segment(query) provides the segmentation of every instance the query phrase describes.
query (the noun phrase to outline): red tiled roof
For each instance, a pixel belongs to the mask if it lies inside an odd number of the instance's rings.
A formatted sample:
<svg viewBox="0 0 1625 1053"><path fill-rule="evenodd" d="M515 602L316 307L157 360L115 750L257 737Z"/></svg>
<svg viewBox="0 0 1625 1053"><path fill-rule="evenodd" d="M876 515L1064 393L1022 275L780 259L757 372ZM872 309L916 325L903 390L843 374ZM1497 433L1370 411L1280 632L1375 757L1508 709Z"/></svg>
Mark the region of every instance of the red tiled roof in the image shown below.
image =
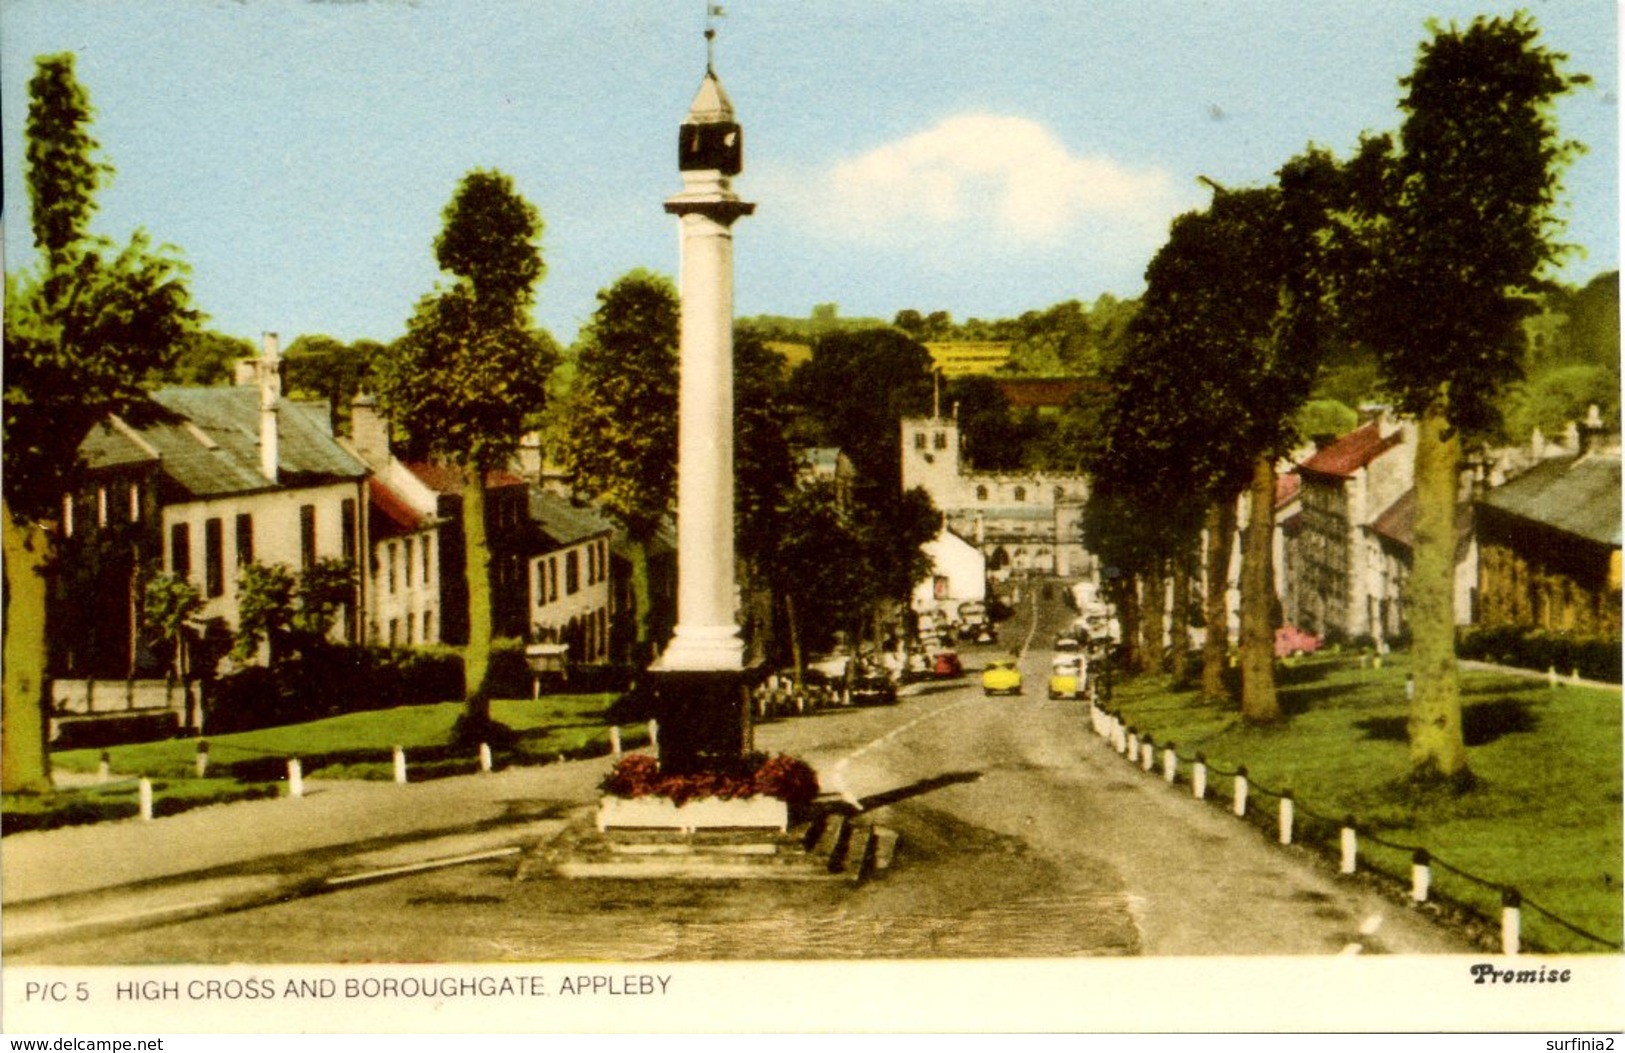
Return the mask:
<svg viewBox="0 0 1625 1053"><path fill-rule="evenodd" d="M1402 441L1401 434L1397 430L1384 439L1378 422L1374 420L1319 450L1299 467L1303 470L1318 474L1347 478Z"/></svg>
<svg viewBox="0 0 1625 1053"><path fill-rule="evenodd" d="M1087 390L1097 392L1103 387L1099 383L1079 378L1013 378L997 377L996 382L1012 406L1020 408L1064 406L1075 394Z"/></svg>
<svg viewBox="0 0 1625 1053"><path fill-rule="evenodd" d="M463 488L463 470L458 466L435 462L406 462L406 467L427 486L441 494L460 495ZM493 469L486 472L485 482L487 490L525 485L525 481L512 473L501 469Z"/></svg>
<svg viewBox="0 0 1625 1053"><path fill-rule="evenodd" d="M1374 533L1407 549L1414 549L1417 495L1414 487L1407 491L1388 508L1381 513L1369 527ZM1467 503L1459 503L1454 510L1453 524L1458 561L1471 534L1473 517L1472 506Z"/></svg>
<svg viewBox="0 0 1625 1053"><path fill-rule="evenodd" d="M375 476L368 478L369 496L373 511L373 532L380 536L389 536L416 531L426 525L429 518L412 507L405 498L390 488Z"/></svg>
<svg viewBox="0 0 1625 1053"><path fill-rule="evenodd" d="M1275 487L1275 506L1279 509L1297 498L1301 488L1301 477L1294 472L1277 476Z"/></svg>

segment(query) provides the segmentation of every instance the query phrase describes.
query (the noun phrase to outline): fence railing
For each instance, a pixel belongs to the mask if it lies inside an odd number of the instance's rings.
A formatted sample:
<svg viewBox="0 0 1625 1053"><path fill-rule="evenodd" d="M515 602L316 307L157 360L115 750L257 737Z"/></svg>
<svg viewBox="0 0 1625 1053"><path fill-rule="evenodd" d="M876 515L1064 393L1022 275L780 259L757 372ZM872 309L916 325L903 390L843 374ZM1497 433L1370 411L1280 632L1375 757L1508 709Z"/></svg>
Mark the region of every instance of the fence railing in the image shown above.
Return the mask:
<svg viewBox="0 0 1625 1053"><path fill-rule="evenodd" d="M1440 859L1424 846L1389 840L1360 825L1351 814L1333 818L1298 801L1290 788L1273 789L1256 783L1243 764L1230 771L1209 762L1202 753L1180 754L1173 741L1158 746L1153 738L1124 722L1121 716L1091 700L1089 713L1093 731L1129 763L1150 775L1160 767L1161 778L1171 786L1179 782L1183 764L1190 772L1186 782L1195 798L1225 802L1209 793L1212 778L1231 779L1229 809L1239 818L1257 820L1261 813L1252 802L1254 795L1273 798L1277 803L1274 827L1279 844L1305 843L1337 855L1340 874L1350 875L1359 870L1361 842L1403 854L1412 860L1409 879L1411 900L1420 904L1439 897L1432 878L1435 868L1496 895L1501 903L1501 949L1512 956L1524 949L1536 949L1522 931L1522 911L1529 910L1582 939L1611 950L1622 950L1621 941L1593 933L1524 896L1516 887L1471 872ZM1482 911L1458 900L1450 900L1452 906L1482 917ZM1399 876L1372 865L1367 852L1367 868L1394 878Z"/></svg>

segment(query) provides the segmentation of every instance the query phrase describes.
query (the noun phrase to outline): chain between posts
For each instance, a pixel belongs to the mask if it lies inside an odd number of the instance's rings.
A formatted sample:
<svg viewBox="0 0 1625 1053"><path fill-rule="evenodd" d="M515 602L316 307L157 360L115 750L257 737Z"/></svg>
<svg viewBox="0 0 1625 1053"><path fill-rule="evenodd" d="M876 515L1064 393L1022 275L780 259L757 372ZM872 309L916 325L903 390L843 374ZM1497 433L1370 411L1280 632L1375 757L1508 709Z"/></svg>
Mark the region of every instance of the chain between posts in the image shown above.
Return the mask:
<svg viewBox="0 0 1625 1053"><path fill-rule="evenodd" d="M1219 767L1199 752L1187 757L1171 743L1159 748L1171 751L1180 763L1201 763L1208 775L1233 778L1239 776L1246 778L1248 791L1277 799L1291 798L1295 812L1309 818L1339 827L1356 828L1352 817L1334 818L1304 806L1290 790L1272 790L1258 783L1244 765L1230 771ZM1391 841L1363 829L1359 834L1363 840L1392 850L1415 854L1426 853L1430 863L1456 876L1503 895L1511 891L1510 886L1484 878L1446 862L1420 846ZM1621 941L1611 940L1586 930L1519 894L1521 904L1574 934L1613 950L1623 950ZM1140 750L1159 749L1151 735L1138 734ZM1121 723L1121 716L1096 703L1090 703L1101 712ZM1130 733L1139 733L1135 729L1129 728Z"/></svg>

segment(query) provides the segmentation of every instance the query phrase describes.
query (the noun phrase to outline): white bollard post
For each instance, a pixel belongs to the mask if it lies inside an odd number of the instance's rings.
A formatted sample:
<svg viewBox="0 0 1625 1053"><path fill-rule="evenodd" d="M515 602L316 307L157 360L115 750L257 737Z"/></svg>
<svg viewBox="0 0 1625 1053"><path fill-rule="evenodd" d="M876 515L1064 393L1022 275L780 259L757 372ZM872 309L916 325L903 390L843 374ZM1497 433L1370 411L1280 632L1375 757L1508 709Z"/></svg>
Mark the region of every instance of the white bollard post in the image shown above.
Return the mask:
<svg viewBox="0 0 1625 1053"><path fill-rule="evenodd" d="M1152 771L1155 765L1155 755L1156 747L1153 739L1147 738L1142 742L1141 761L1142 770L1148 773Z"/></svg>
<svg viewBox="0 0 1625 1053"><path fill-rule="evenodd" d="M1193 768L1192 779L1192 789L1193 797L1200 800L1205 798L1207 779L1207 767L1202 754L1198 754Z"/></svg>
<svg viewBox="0 0 1625 1053"><path fill-rule="evenodd" d="M1246 815L1248 792L1248 783L1245 767L1240 767L1235 777L1233 796L1233 812L1238 818Z"/></svg>
<svg viewBox="0 0 1625 1053"><path fill-rule="evenodd" d="M1127 747L1126 754L1127 758L1130 763L1137 763L1139 756L1139 738L1136 732L1129 730L1127 734Z"/></svg>
<svg viewBox="0 0 1625 1053"><path fill-rule="evenodd" d="M1554 688L1558 686L1558 676L1554 666L1549 665L1547 673L1548 686Z"/></svg>
<svg viewBox="0 0 1625 1053"><path fill-rule="evenodd" d="M658 720L651 718L648 722L647 729L651 746L658 748L659 740L659 725Z"/></svg>
<svg viewBox="0 0 1625 1053"><path fill-rule="evenodd" d="M1340 873L1347 875L1355 874L1357 867L1357 837L1353 817L1347 817L1341 830L1341 854Z"/></svg>
<svg viewBox="0 0 1625 1053"><path fill-rule="evenodd" d="M1581 681L1577 668L1571 668L1570 680L1573 685L1579 686Z"/></svg>
<svg viewBox="0 0 1625 1053"><path fill-rule="evenodd" d="M205 777L209 766L209 749L207 741L201 740L197 744L195 760L195 766L196 776L201 779Z"/></svg>
<svg viewBox="0 0 1625 1053"><path fill-rule="evenodd" d="M1280 803L1278 824L1279 828L1278 837L1280 845L1291 845L1293 836L1294 804L1289 790L1282 797Z"/></svg>
<svg viewBox="0 0 1625 1053"><path fill-rule="evenodd" d="M394 782L398 784L406 784L408 780L407 775L407 765L405 751L400 745L392 747L393 772Z"/></svg>
<svg viewBox="0 0 1625 1053"><path fill-rule="evenodd" d="M611 755L617 758L622 757L622 745L621 734L619 726L611 726L609 731L611 750Z"/></svg>
<svg viewBox="0 0 1625 1053"><path fill-rule="evenodd" d="M153 787L150 779L144 776L139 779L138 786L139 818L144 821L151 821L153 817Z"/></svg>
<svg viewBox="0 0 1625 1053"><path fill-rule="evenodd" d="M482 742L479 747L478 757L479 759L479 768L482 773L490 773L493 769L493 764L492 753L489 744Z"/></svg>
<svg viewBox="0 0 1625 1053"><path fill-rule="evenodd" d="M1430 856L1426 849L1418 849L1413 856L1412 881L1412 900L1417 903L1426 902L1429 893L1430 879Z"/></svg>
<svg viewBox="0 0 1625 1053"><path fill-rule="evenodd" d="M1502 954L1509 956L1518 956L1521 950L1520 930L1521 920L1521 895L1514 889L1508 888L1503 893L1502 930Z"/></svg>
<svg viewBox="0 0 1625 1053"><path fill-rule="evenodd" d="M107 751L103 751L100 755L98 773L98 782L103 783L110 781L111 772L110 759L110 755Z"/></svg>
<svg viewBox="0 0 1625 1053"><path fill-rule="evenodd" d="M290 758L287 763L288 797L293 798L299 798L303 796L302 766L299 758Z"/></svg>
<svg viewBox="0 0 1625 1053"><path fill-rule="evenodd" d="M1170 742L1164 747L1163 758L1163 773L1165 781L1171 785L1176 782L1178 758L1174 743Z"/></svg>

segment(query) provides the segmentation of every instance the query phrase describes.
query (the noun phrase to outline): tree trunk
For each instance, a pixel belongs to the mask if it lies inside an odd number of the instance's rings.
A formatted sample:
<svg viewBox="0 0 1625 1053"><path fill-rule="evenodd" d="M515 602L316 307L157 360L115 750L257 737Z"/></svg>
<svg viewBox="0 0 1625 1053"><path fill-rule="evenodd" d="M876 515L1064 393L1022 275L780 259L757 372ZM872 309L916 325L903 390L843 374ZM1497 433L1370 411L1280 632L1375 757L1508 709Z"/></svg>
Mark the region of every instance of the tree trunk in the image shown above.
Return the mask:
<svg viewBox="0 0 1625 1053"><path fill-rule="evenodd" d="M787 593L784 600L791 649L795 691L798 696L803 692L804 667L799 623L796 613L793 596Z"/></svg>
<svg viewBox="0 0 1625 1053"><path fill-rule="evenodd" d="M1281 718L1274 677L1274 642L1272 573L1275 485L1273 458L1268 454L1260 454L1255 460L1249 499L1249 511L1242 553L1240 655L1242 679L1241 711L1245 720L1254 723L1273 723Z"/></svg>
<svg viewBox="0 0 1625 1053"><path fill-rule="evenodd" d="M1217 500L1207 509L1207 539L1204 617L1206 632L1203 650L1202 697L1211 700L1227 698L1224 674L1228 659L1228 601L1229 569L1236 525L1236 508L1234 498Z"/></svg>
<svg viewBox="0 0 1625 1053"><path fill-rule="evenodd" d="M1169 622L1169 640L1171 651L1169 670L1175 685L1183 687L1188 683L1190 671L1190 648L1189 611L1191 599L1191 564L1189 550L1180 550L1172 562L1172 595Z"/></svg>
<svg viewBox="0 0 1625 1053"><path fill-rule="evenodd" d="M1143 581L1140 612L1141 623L1141 643L1138 670L1144 673L1156 673L1164 670L1164 618L1166 602L1166 587L1165 564L1158 559L1142 577Z"/></svg>
<svg viewBox="0 0 1625 1053"><path fill-rule="evenodd" d="M3 532L4 586L3 696L0 700L0 787L6 792L45 792L52 788L46 732L45 680L47 647L45 629L47 592L45 570L51 561L51 540L47 531L38 525L17 522L8 506L0 506L0 528Z"/></svg>
<svg viewBox="0 0 1625 1053"><path fill-rule="evenodd" d="M464 478L462 508L466 559L464 571L468 597L469 621L469 638L464 650L464 670L465 724L471 728L482 727L489 722L489 698L487 692L487 678L493 634L492 592L490 570L491 556L488 543L484 472L477 464L469 463L463 466Z"/></svg>
<svg viewBox="0 0 1625 1053"><path fill-rule="evenodd" d="M648 548L645 540L629 537L630 559L630 575L634 612L634 664L641 667L653 661L655 657L652 644L652 621Z"/></svg>
<svg viewBox="0 0 1625 1053"><path fill-rule="evenodd" d="M1130 575L1120 579L1116 588L1120 644L1125 652L1122 656L1122 668L1128 673L1136 673L1142 668L1139 655L1140 609L1138 594L1138 575Z"/></svg>
<svg viewBox="0 0 1625 1053"><path fill-rule="evenodd" d="M1442 393L1419 419L1415 461L1416 513L1412 572L1409 590L1409 610L1413 634L1411 655L1415 684L1408 725L1411 762L1414 774L1458 779L1467 773L1454 639L1455 505L1461 455L1460 435L1449 423L1447 397Z"/></svg>

